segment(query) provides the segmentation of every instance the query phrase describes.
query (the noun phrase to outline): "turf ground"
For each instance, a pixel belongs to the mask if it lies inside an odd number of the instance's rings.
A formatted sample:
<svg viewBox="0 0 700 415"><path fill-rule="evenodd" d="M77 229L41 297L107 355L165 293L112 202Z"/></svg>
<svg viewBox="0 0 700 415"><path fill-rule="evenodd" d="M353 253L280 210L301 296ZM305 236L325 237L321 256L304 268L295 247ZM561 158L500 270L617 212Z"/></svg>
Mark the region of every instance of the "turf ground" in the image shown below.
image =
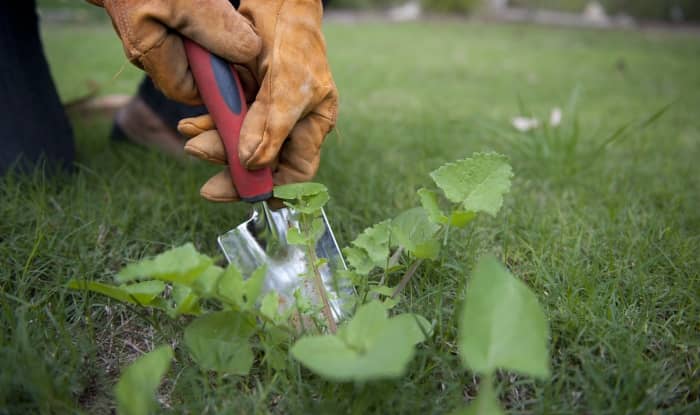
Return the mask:
<svg viewBox="0 0 700 415"><path fill-rule="evenodd" d="M327 209L342 246L366 227L419 203L414 190L430 183L428 173L442 164L484 150L508 154L517 177L502 213L456 236L438 263L422 267L408 289L403 307L436 321L435 337L420 348L407 376L399 380L358 385L325 383L291 362L288 375L259 370L247 378L216 378L199 372L180 355L161 391L162 407L172 413L446 413L474 395L474 376L460 369L455 345L456 311L475 258L486 252L495 253L538 294L550 320L553 378L545 383L503 373L500 378L501 398L513 413L567 414L687 414L700 412L700 169L700 44L697 37L674 33L604 32L438 21L395 25L375 23L326 25L330 59L342 98L339 128L327 138L318 180L328 186L333 197ZM29 176L0 178L0 413L108 413L114 404L110 390L122 366L155 344L177 341L180 324L161 316L137 311L95 295L67 291L62 285L71 277L108 280L126 263L191 240L204 252L216 255L215 236L243 220L246 208L209 204L199 199L198 188L216 169L194 161L180 161L135 147L108 143L109 120L74 118L79 158L75 175L59 175L41 169ZM108 24L48 24L43 31L47 52L62 99L68 101L86 93L88 80L102 84L104 92L130 93L141 75L127 64ZM545 120L553 106L564 109L562 127L528 134L516 133L509 124L512 116L531 114ZM606 146L603 140L628 123L630 127ZM651 123L639 125L669 103L671 107Z"/></svg>

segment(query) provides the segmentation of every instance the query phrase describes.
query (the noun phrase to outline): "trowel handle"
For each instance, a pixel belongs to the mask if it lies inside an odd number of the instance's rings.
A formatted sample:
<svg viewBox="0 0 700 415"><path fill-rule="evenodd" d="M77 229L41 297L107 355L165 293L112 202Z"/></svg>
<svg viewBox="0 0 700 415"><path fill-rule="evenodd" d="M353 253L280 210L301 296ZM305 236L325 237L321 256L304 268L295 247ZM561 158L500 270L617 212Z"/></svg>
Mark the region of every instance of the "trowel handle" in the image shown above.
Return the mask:
<svg viewBox="0 0 700 415"><path fill-rule="evenodd" d="M242 200L251 203L269 199L272 195L273 186L271 170L267 168L252 171L245 168L241 163L239 157L239 142L241 127L247 111L246 99L237 73L233 65L212 54L193 41L183 37L187 58L201 97L212 117L223 142L227 155L229 169L237 192Z"/></svg>

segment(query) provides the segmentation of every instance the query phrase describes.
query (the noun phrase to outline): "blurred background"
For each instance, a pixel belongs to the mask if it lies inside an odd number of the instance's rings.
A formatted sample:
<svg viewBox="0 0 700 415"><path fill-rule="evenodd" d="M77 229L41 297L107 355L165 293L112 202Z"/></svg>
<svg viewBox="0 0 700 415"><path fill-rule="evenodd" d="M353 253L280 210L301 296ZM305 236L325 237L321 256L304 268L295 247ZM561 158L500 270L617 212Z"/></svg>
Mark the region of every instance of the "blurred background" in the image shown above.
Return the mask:
<svg viewBox="0 0 700 415"><path fill-rule="evenodd" d="M497 15L502 12L504 16L515 11L547 11L587 15L589 18L600 12L610 16L622 16L635 19L679 22L688 21L697 21L700 17L700 3L693 0L601 0L597 1L583 0L418 0L414 1L396 0L335 0L331 7L354 9L375 9L410 4L427 12L449 12L465 14L475 14L487 12Z"/></svg>

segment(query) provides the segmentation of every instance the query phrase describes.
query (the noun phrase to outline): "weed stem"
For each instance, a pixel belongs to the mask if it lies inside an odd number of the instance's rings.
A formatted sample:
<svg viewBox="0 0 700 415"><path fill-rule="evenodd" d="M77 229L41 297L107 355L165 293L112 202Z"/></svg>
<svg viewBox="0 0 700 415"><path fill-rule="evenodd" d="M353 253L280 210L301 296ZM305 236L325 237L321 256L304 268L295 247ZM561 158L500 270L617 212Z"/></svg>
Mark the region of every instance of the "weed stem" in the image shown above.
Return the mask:
<svg viewBox="0 0 700 415"><path fill-rule="evenodd" d="M391 298L396 298L400 293L404 289L423 261L423 259L419 259L414 262L409 268L404 275L394 291Z"/></svg>

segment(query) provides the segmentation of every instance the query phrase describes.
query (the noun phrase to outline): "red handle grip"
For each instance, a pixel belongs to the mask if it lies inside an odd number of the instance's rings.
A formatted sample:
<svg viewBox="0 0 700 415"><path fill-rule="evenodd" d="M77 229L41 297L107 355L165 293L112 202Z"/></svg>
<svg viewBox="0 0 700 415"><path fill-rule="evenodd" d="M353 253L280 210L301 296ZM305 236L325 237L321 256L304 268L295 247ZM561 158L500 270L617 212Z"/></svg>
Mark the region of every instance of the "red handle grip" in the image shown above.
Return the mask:
<svg viewBox="0 0 700 415"><path fill-rule="evenodd" d="M201 97L212 117L223 142L227 155L229 169L237 192L242 200L251 203L269 199L272 195L273 186L271 169L267 168L252 171L248 170L241 164L238 151L241 126L247 112L246 100L237 72L233 66L219 57L212 54L190 39L183 38L188 61Z"/></svg>

